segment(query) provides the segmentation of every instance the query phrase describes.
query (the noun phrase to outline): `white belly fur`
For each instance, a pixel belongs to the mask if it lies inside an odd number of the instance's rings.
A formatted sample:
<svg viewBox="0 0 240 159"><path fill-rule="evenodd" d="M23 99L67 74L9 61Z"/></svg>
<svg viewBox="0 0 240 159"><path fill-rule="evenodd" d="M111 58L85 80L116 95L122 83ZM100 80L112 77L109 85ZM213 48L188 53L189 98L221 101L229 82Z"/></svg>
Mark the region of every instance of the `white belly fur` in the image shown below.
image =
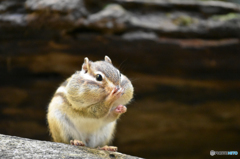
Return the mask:
<svg viewBox="0 0 240 159"><path fill-rule="evenodd" d="M115 121L108 123L107 123L100 119L95 119L79 117L73 119L72 117L68 117L68 118L73 125L74 127L71 126L66 124L62 125L63 126L65 127L65 133L69 134L73 139L79 140L83 142L86 146L91 147L104 146L105 143L106 145L106 141L109 141L112 137L113 132L115 127L116 121ZM60 111L57 111L58 115L57 116L60 117L60 121L66 119L59 116L64 116L64 114L59 115ZM69 123L67 122L61 122L64 123Z"/></svg>

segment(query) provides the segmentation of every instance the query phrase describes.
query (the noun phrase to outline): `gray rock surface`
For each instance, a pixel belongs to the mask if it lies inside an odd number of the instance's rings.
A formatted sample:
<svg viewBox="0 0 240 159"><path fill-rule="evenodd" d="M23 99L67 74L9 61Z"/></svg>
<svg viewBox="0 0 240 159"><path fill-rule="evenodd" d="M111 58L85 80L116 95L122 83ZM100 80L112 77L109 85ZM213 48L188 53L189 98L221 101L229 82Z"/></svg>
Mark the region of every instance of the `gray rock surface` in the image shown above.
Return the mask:
<svg viewBox="0 0 240 159"><path fill-rule="evenodd" d="M48 159L53 158L69 158L90 159L114 159L112 158L119 159L139 159L141 158L131 156L116 152L111 152L100 150L85 147L81 147L75 146L59 143L57 143L46 141L33 140L29 139L12 136L0 134L0 158L20 158L24 159L31 158L40 159L44 158Z"/></svg>

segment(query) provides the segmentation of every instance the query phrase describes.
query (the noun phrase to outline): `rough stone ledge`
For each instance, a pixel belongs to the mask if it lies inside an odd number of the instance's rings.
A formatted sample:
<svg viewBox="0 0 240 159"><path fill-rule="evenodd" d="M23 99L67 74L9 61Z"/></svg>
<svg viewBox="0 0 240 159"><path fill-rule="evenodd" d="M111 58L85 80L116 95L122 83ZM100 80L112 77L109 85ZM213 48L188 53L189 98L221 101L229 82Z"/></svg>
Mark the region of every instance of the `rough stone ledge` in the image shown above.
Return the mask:
<svg viewBox="0 0 240 159"><path fill-rule="evenodd" d="M43 141L35 140L24 138L14 136L4 135L0 134L0 158L46 158L81 158L102 159L140 159L140 158L127 155L117 152L111 152L100 150L84 147L79 147L65 144L46 141Z"/></svg>

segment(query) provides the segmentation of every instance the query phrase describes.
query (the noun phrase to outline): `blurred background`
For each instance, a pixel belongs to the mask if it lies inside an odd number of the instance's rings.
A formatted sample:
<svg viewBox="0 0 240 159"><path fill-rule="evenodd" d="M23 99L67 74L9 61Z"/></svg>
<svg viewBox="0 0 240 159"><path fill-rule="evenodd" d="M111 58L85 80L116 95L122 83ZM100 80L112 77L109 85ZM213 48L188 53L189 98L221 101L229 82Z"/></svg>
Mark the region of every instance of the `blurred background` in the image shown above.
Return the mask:
<svg viewBox="0 0 240 159"><path fill-rule="evenodd" d="M88 0L63 1L59 0L52 1L44 0L0 0L0 133L34 139L50 141L46 120L46 112L48 104L60 83L70 76L77 70L81 69L84 57L88 57L91 61L103 60L105 55L109 56L117 68L131 79L135 89L134 101L128 105L128 112L122 116L118 123L114 145L118 146L121 153L147 158L182 158L186 159L195 158L209 158L210 150L221 151L240 151L240 64L240 9L239 0L224 1L144 0L106 0L102 1ZM217 156L218 158L227 156Z"/></svg>

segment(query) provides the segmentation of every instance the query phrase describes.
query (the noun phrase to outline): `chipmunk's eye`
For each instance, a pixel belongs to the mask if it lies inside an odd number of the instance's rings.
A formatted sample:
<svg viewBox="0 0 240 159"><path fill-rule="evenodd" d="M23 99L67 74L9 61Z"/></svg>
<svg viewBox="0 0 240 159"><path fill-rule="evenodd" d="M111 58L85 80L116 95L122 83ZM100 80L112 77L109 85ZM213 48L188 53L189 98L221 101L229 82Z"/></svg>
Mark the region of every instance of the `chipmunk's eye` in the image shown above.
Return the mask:
<svg viewBox="0 0 240 159"><path fill-rule="evenodd" d="M121 74L119 70L118 73L121 78Z"/></svg>
<svg viewBox="0 0 240 159"><path fill-rule="evenodd" d="M99 74L96 75L96 80L98 81L102 81L102 76Z"/></svg>

